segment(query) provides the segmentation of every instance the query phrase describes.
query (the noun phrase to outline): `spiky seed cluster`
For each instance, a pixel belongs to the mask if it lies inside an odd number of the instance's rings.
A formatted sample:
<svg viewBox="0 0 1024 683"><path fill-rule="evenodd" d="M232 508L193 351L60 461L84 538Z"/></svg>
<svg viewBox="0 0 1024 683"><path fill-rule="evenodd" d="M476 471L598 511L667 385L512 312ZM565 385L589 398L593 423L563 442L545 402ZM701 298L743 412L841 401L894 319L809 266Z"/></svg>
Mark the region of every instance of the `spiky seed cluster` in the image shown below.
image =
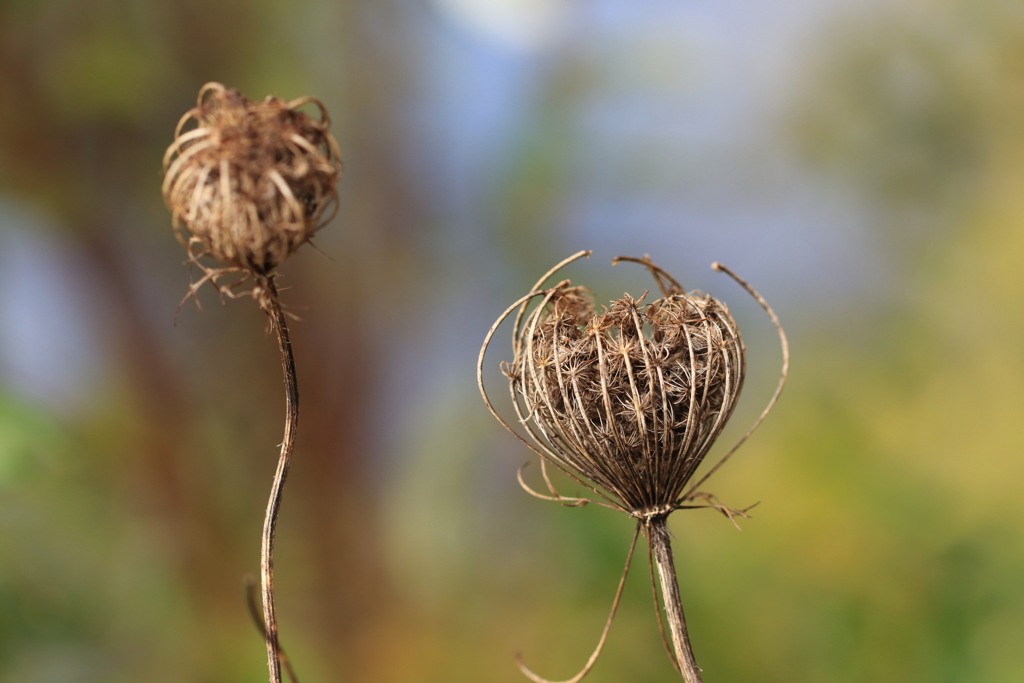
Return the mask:
<svg viewBox="0 0 1024 683"><path fill-rule="evenodd" d="M232 269L266 277L329 219L337 204L336 184L341 172L340 155L336 141L328 131L330 123L325 109L317 99L303 98L287 102L271 97L261 102L250 102L239 92L217 83L208 83L200 90L197 106L184 115L175 130L175 139L164 156L163 196L172 213L179 239L189 247L191 257L210 255ZM320 108L320 121L297 109L310 102ZM185 127L193 120L198 126L186 131Z"/></svg>
<svg viewBox="0 0 1024 683"><path fill-rule="evenodd" d="M679 501L685 487L732 413L743 384L745 369L744 347L735 323L723 302L697 291L688 292L646 260L632 259L649 265L665 295L650 304L627 294L597 312L590 291L580 287L560 286L548 291L540 305L520 323L514 335L515 360L506 368L520 419L550 459L615 496L629 512L641 518L669 513Z"/></svg>

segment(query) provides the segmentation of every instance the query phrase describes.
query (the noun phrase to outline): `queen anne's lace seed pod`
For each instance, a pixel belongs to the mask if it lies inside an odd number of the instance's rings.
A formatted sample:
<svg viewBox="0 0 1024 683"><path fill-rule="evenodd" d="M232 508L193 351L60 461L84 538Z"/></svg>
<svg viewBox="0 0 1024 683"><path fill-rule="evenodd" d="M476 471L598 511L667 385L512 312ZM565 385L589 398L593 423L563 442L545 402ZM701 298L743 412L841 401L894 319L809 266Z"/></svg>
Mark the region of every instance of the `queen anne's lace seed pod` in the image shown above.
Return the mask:
<svg viewBox="0 0 1024 683"><path fill-rule="evenodd" d="M545 290L542 285L561 268L591 252L580 252L552 268L536 285L498 318L485 338L477 363L477 381L487 407L503 426L541 457L542 475L550 495L536 492L520 477L520 484L533 496L572 506L594 503L626 512L638 522L610 613L596 648L582 670L563 683L577 683L593 668L611 628L639 533L647 535L653 570L656 566L670 639L661 631L668 655L686 683L702 683L689 639L675 570L667 518L676 509L715 508L734 521L750 509L732 510L698 488L732 456L764 419L782 391L788 371L788 346L782 326L766 301L734 272L717 263L711 267L729 275L763 306L780 335L783 363L780 381L766 409L733 447L694 484L692 478L733 412L746 375L744 346L735 322L722 302L698 291L689 291L647 258L620 257L612 262L631 261L648 267L663 296L647 304L648 292L636 299L628 294L597 310L590 291L563 281ZM513 405L525 437L499 414L485 390L483 375L485 353L498 327L513 314L513 361L501 365L509 381ZM595 493L595 499L562 496L557 492L545 466L553 465ZM522 672L535 683L550 683L517 661Z"/></svg>
<svg viewBox="0 0 1024 683"><path fill-rule="evenodd" d="M317 99L303 98L287 102L270 96L262 102L250 102L236 90L211 82L200 90L197 106L184 115L176 128L175 139L164 156L163 196L172 214L179 239L188 245L191 257L210 255L230 268L266 278L332 216L337 204L336 184L342 170L337 142L328 131L330 123L325 109ZM320 120L298 110L308 103L320 109Z"/></svg>
<svg viewBox="0 0 1024 683"><path fill-rule="evenodd" d="M639 517L667 513L678 503L683 490L731 415L743 384L745 369L744 347L735 323L724 304L707 294L686 291L672 280L664 280L664 296L650 303L626 294L598 313L588 290L577 286L551 289L522 325L516 341L516 353L508 373L523 424L556 462L613 495L627 511Z"/></svg>

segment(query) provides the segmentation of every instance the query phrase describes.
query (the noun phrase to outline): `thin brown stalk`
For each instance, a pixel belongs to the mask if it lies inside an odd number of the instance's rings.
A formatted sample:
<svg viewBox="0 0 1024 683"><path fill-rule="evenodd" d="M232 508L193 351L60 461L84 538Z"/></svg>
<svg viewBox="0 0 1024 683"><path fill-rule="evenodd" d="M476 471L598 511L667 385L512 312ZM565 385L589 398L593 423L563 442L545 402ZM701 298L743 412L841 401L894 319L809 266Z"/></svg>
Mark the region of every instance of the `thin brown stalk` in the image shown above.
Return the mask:
<svg viewBox="0 0 1024 683"><path fill-rule="evenodd" d="M652 544L648 541L648 563L650 583L658 627L662 643L670 661L677 672L681 673L679 665L668 639L665 628L661 604L659 599Z"/></svg>
<svg viewBox="0 0 1024 683"><path fill-rule="evenodd" d="M268 279L265 284L268 293L265 309L276 332L280 350L285 387L286 409L285 426L278 464L274 477L263 526L261 560L261 585L270 683L281 683L280 651L273 581L273 559L275 532L282 498L283 488L287 475L294 446L298 419L298 394L294 358L284 312L280 303L274 281Z"/></svg>
<svg viewBox="0 0 1024 683"><path fill-rule="evenodd" d="M662 596L677 665L686 683L702 683L699 668L696 663L690 642L678 587L678 583L674 564L669 531L667 525L667 517L659 516L651 519L647 525L648 536L661 584Z"/></svg>
<svg viewBox="0 0 1024 683"><path fill-rule="evenodd" d="M246 597L246 601L249 612L254 624L263 637L267 638L267 632L264 619L257 599L256 580L254 576L250 575L246 575L245 579ZM290 683L298 683L298 679L296 675L289 659L283 647L279 645L278 652L281 664L288 676Z"/></svg>

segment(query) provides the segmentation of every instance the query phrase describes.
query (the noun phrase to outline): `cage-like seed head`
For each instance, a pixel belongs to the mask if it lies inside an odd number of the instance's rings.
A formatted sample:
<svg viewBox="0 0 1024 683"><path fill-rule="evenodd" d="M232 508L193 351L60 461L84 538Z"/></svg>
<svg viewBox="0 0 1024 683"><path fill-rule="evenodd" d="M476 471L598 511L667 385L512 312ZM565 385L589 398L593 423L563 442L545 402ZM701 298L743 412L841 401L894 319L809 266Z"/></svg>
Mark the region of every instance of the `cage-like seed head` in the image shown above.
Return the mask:
<svg viewBox="0 0 1024 683"><path fill-rule="evenodd" d="M336 183L342 171L337 143L328 131L330 123L326 110L317 99L303 98L287 102L270 96L262 102L250 102L239 92L217 83L208 83L200 90L197 106L184 115L177 127L174 140L164 156L163 197L172 214L177 237L190 248L190 256L210 255L231 268L266 277L332 216L337 204ZM297 110L310 102L320 109L320 120ZM185 130L191 121L196 127Z"/></svg>
<svg viewBox="0 0 1024 683"><path fill-rule="evenodd" d="M676 282L644 259L663 287L664 296L648 304L627 294L598 312L588 289L564 285L548 291L541 304L525 319L514 342L516 353L508 372L518 412L528 431L552 460L618 498L627 510L639 516L669 512L734 410L743 382L745 370L744 346L735 323L723 302L697 291L685 292Z"/></svg>

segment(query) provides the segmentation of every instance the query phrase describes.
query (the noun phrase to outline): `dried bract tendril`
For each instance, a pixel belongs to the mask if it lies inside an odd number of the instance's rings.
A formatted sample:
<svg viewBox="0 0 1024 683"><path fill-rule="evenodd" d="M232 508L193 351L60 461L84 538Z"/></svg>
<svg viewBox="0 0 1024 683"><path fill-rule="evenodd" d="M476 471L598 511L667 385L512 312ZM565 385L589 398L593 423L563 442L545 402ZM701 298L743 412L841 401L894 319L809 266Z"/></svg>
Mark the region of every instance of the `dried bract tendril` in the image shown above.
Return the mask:
<svg viewBox="0 0 1024 683"><path fill-rule="evenodd" d="M172 214L177 237L189 248L190 260L204 271L205 277L195 285L232 273L270 278L277 267L332 217L337 205L336 184L342 170L337 142L329 132L330 121L322 104L313 97L285 101L270 96L261 102L250 102L239 92L217 83L208 83L200 90L196 107L184 114L175 131L175 139L164 155L163 197ZM203 266L197 259L209 255L226 266L216 269ZM320 119L298 110L308 103L318 107Z"/></svg>

